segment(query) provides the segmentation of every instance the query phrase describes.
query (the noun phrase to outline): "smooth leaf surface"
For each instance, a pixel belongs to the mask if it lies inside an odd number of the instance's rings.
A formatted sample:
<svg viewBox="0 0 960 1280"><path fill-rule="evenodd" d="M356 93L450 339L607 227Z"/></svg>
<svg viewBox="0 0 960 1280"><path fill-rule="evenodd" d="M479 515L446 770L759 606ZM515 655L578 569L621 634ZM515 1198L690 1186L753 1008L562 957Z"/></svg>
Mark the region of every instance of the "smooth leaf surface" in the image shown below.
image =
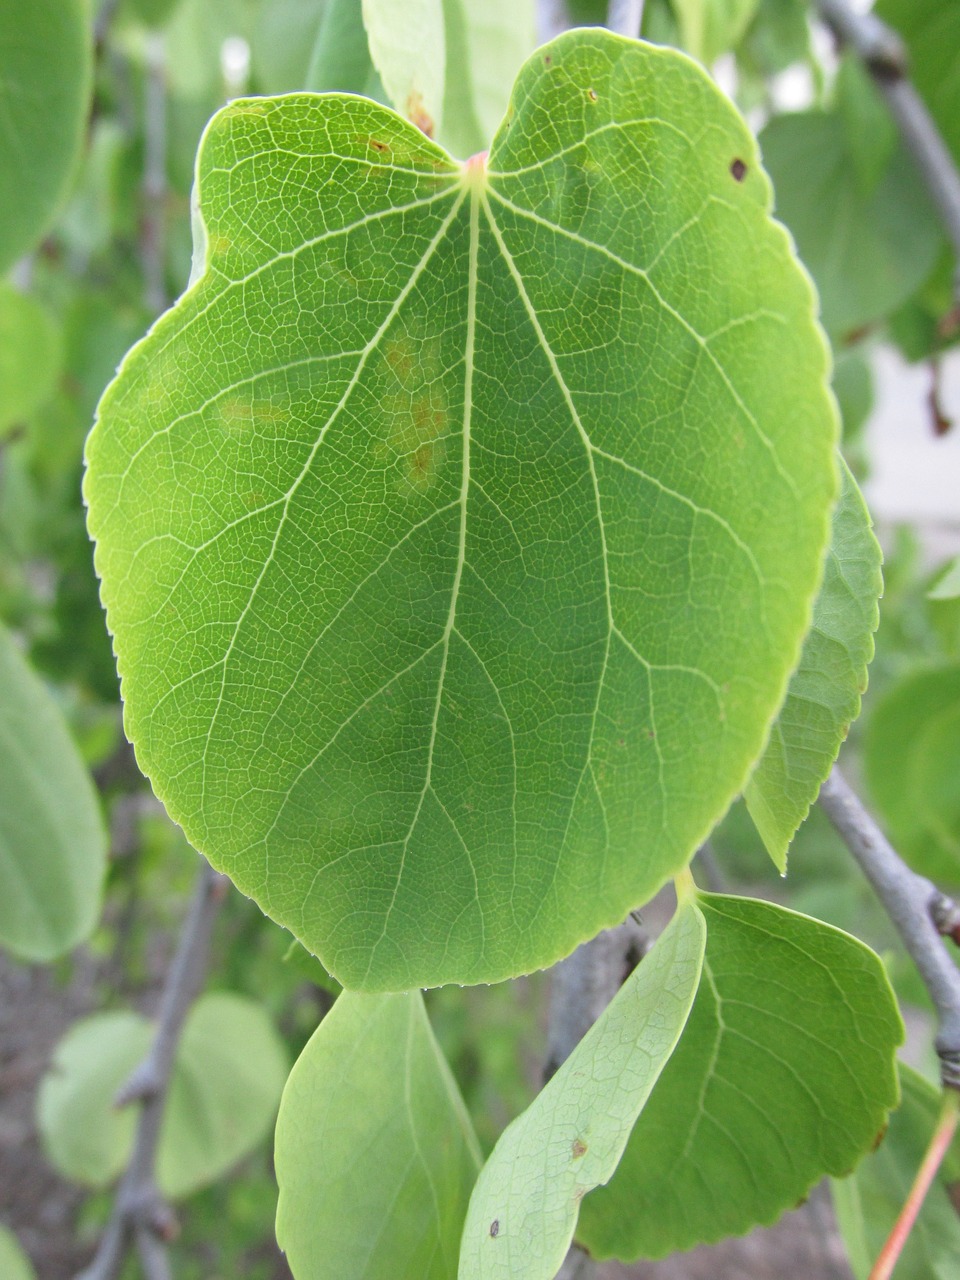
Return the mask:
<svg viewBox="0 0 960 1280"><path fill-rule="evenodd" d="M106 859L106 835L95 789L58 707L18 650L10 634L0 626L0 943L22 959L49 962L89 936L98 918Z"/></svg>
<svg viewBox="0 0 960 1280"><path fill-rule="evenodd" d="M163 1194L175 1200L213 1182L264 1139L275 1113L287 1072L286 1050L262 1007L233 993L211 993L200 998L189 1013L178 1050L158 1150L158 1182ZM148 1051L153 1032L151 1022L137 1013L121 1012L94 1015L75 1024L60 1043L38 1095L38 1121L48 1156L61 1173L82 1185L106 1186L116 1178L128 1162L138 1113L134 1106L117 1111L113 1104L116 1093Z"/></svg>
<svg viewBox="0 0 960 1280"><path fill-rule="evenodd" d="M0 113L4 122L0 134L0 275L40 240L62 198L81 150L91 84L91 57L88 10L85 0L33 0L28 4L7 2L0 6Z"/></svg>
<svg viewBox="0 0 960 1280"><path fill-rule="evenodd" d="M928 598L935 600L951 600L960 598L960 556L949 563L944 573L937 580L928 593Z"/></svg>
<svg viewBox="0 0 960 1280"><path fill-rule="evenodd" d="M456 1273L459 1242L470 1193L481 1161L476 1141L458 1090L431 1030L420 992L394 996L342 995L320 1025L292 1070L284 1093L277 1125L275 1163L280 1194L277 1216L277 1239L297 1280L450 1280Z"/></svg>
<svg viewBox="0 0 960 1280"><path fill-rule="evenodd" d="M855 158L861 151L851 145L848 124L839 112L818 109L775 117L759 136L765 165L776 189L776 211L794 235L801 258L814 277L820 296L823 321L831 335L842 338L889 315L921 286L933 268L942 239L936 215L911 160L902 146L897 147L882 175L866 195L860 182L864 164Z"/></svg>
<svg viewBox="0 0 960 1280"><path fill-rule="evenodd" d="M381 97L386 95L372 62L362 10L356 0L329 0L313 47L304 82L300 87L317 92L336 91L362 93L369 97ZM380 93L372 91L375 81Z"/></svg>
<svg viewBox="0 0 960 1280"><path fill-rule="evenodd" d="M535 46L535 17L533 0L442 0L446 51L446 82L444 95L443 124L437 138L453 155L464 158L488 147L507 109L511 88L518 71Z"/></svg>
<svg viewBox="0 0 960 1280"><path fill-rule="evenodd" d="M60 362L60 343L57 328L42 306L33 298L18 291L10 284L0 281L0 435L11 426L24 425L29 416L53 393Z"/></svg>
<svg viewBox="0 0 960 1280"><path fill-rule="evenodd" d="M832 1184L834 1207L855 1280L869 1280L872 1267L904 1205L932 1135L941 1106L940 1092L906 1065L900 1063L901 1105L891 1116L887 1131L877 1150L866 1157L850 1177ZM948 1191L960 1181L960 1143L955 1142L928 1194L896 1265L896 1280L955 1280L960 1249L960 1221Z"/></svg>
<svg viewBox="0 0 960 1280"><path fill-rule="evenodd" d="M673 0L673 7L679 20L683 47L702 62L710 64L721 54L733 48L744 34L758 7L759 0Z"/></svg>
<svg viewBox="0 0 960 1280"><path fill-rule="evenodd" d="M105 605L123 679L128 732L157 791L192 842L312 950L345 986L375 990L496 980L549 964L647 898L685 863L745 782L800 653L830 527L836 425L808 283L768 210L769 189L748 130L707 76L682 54L584 30L564 36L525 65L488 163L462 168L389 110L348 97L236 102L211 122L198 164L207 271L127 359L104 399L88 447L87 494Z"/></svg>
<svg viewBox="0 0 960 1280"><path fill-rule="evenodd" d="M878 0L876 7L877 15L894 27L904 37L908 50L911 80L924 98L955 158L960 162L960 7L951 0Z"/></svg>
<svg viewBox="0 0 960 1280"><path fill-rule="evenodd" d="M885 693L868 720L864 737L864 769L871 796L899 852L919 873L954 884L960 883L960 761L960 662L910 672Z"/></svg>
<svg viewBox="0 0 960 1280"><path fill-rule="evenodd" d="M706 930L702 913L694 902L683 904L652 950L632 973L610 1005L532 1103L503 1133L481 1172L470 1201L460 1253L459 1280L512 1280L554 1280L572 1239L583 1195L612 1177L635 1122L677 1042L692 1005L700 977Z"/></svg>
<svg viewBox="0 0 960 1280"><path fill-rule="evenodd" d="M843 1175L873 1145L898 1097L894 1055L904 1030L879 957L858 940L816 920L762 901L702 894L698 898L708 926L701 986L682 1036L632 1134L613 1180L584 1199L577 1235L597 1257L657 1257L767 1224L798 1203L824 1174Z"/></svg>
<svg viewBox="0 0 960 1280"><path fill-rule="evenodd" d="M6 1280L36 1280L34 1270L28 1258L13 1233L4 1227L0 1225L0 1275Z"/></svg>
<svg viewBox="0 0 960 1280"><path fill-rule="evenodd" d="M840 500L834 512L832 537L823 580L798 667L791 679L787 697L773 727L766 750L744 792L747 807L775 865L785 871L788 845L815 801L853 721L859 716L861 699L867 685L867 668L874 652L874 633L879 621L878 601L882 592L881 553L863 497L846 464L841 462L842 486Z"/></svg>
<svg viewBox="0 0 960 1280"><path fill-rule="evenodd" d="M363 21L367 32L370 54L389 98L396 110L430 138L436 137L442 124L446 63L446 45L444 29L443 0L407 0L400 6L393 0L362 0Z"/></svg>

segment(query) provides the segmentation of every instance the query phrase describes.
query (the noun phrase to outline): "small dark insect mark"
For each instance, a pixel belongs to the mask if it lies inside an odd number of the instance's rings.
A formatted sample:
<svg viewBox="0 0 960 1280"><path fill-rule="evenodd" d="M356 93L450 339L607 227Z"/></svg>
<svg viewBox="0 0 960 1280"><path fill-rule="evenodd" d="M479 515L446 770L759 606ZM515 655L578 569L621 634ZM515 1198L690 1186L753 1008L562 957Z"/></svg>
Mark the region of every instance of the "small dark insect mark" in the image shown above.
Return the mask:
<svg viewBox="0 0 960 1280"><path fill-rule="evenodd" d="M494 1219L489 1228L489 1235L493 1238L497 1237L499 1233L499 1219Z"/></svg>
<svg viewBox="0 0 960 1280"><path fill-rule="evenodd" d="M573 1159L577 1159L586 1154L588 1147L579 1138L575 1138L572 1144Z"/></svg>
<svg viewBox="0 0 960 1280"><path fill-rule="evenodd" d="M747 165L741 158L735 158L732 162L730 168L731 175L738 182L742 182L746 176L747 170Z"/></svg>
<svg viewBox="0 0 960 1280"><path fill-rule="evenodd" d="M598 96L596 92L593 88L589 88L587 92L589 98L592 102L596 102L598 100Z"/></svg>
<svg viewBox="0 0 960 1280"><path fill-rule="evenodd" d="M549 67L552 63L552 57L548 55L544 57L544 65Z"/></svg>
<svg viewBox="0 0 960 1280"><path fill-rule="evenodd" d="M368 141L371 147L379 152L385 152L388 148L387 144L372 138Z"/></svg>

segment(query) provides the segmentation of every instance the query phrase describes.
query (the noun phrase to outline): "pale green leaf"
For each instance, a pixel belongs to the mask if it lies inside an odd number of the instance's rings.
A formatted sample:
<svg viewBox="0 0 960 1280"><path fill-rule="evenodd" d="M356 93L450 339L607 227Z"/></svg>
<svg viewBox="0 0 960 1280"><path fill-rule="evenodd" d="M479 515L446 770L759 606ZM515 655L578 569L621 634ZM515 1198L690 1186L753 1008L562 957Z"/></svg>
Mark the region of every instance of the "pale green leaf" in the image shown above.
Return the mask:
<svg viewBox="0 0 960 1280"><path fill-rule="evenodd" d="M0 6L0 205L0 274L41 239L58 207L78 159L84 135L91 82L91 47L86 0L31 0L27 5L8 0Z"/></svg>
<svg viewBox="0 0 960 1280"><path fill-rule="evenodd" d="M935 600L951 600L960 598L960 557L955 557L947 566L945 570L928 592L928 598Z"/></svg>
<svg viewBox="0 0 960 1280"><path fill-rule="evenodd" d="M130 355L104 398L88 449L87 496L102 588L123 678L127 730L159 795L196 846L299 938L345 986L372 990L496 980L549 964L624 915L682 868L747 779L800 654L830 528L836 424L809 286L768 206L769 190L749 131L708 77L683 55L592 30L564 35L525 65L488 165L463 168L391 111L353 98L296 96L231 104L210 124L198 165L207 248L206 273Z"/></svg>
<svg viewBox="0 0 960 1280"><path fill-rule="evenodd" d="M960 663L950 663L909 673L886 692L867 722L864 737L864 768L870 794L899 852L919 873L954 884L960 883L960 725Z"/></svg>
<svg viewBox="0 0 960 1280"><path fill-rule="evenodd" d="M397 111L430 138L436 137L442 125L446 63L443 0L407 0L400 6L393 0L362 0L363 21L367 32L370 54L388 96Z"/></svg>
<svg viewBox="0 0 960 1280"><path fill-rule="evenodd" d="M297 1280L453 1280L469 1196L480 1162L476 1141L459 1093L430 1028L420 992L391 996L342 994L305 1048L286 1084L277 1125L275 1161L280 1194L277 1216L277 1239Z"/></svg>
<svg viewBox="0 0 960 1280"><path fill-rule="evenodd" d="M533 0L443 0L446 48L446 80L442 126L437 139L455 156L466 157L489 146L497 127L506 112L510 91L517 72L536 44Z"/></svg>
<svg viewBox="0 0 960 1280"><path fill-rule="evenodd" d="M708 66L721 54L730 50L740 41L758 8L759 0L671 0L680 24L682 47Z"/></svg>
<svg viewBox="0 0 960 1280"><path fill-rule="evenodd" d="M308 79L308 71L334 11L349 7L356 15L356 24L361 34L363 52L369 65L358 0L270 0L260 7L251 44L251 69L258 91L269 94L275 94L330 87L347 90L353 86L345 82L335 86L319 86ZM346 59L348 55L344 49L342 56Z"/></svg>
<svg viewBox="0 0 960 1280"><path fill-rule="evenodd" d="M0 1225L0 1275L5 1280L36 1280L35 1272L28 1258L13 1233L4 1227Z"/></svg>
<svg viewBox="0 0 960 1280"><path fill-rule="evenodd" d="M832 539L810 629L804 643L799 666L791 678L787 698L773 726L769 743L743 794L748 808L774 864L785 871L788 846L817 796L860 709L861 697L867 687L867 668L875 650L873 636L879 620L878 602L883 586L881 570L882 556L862 494L845 463L841 463L842 491L833 519Z"/></svg>
<svg viewBox="0 0 960 1280"><path fill-rule="evenodd" d="M866 1157L850 1177L832 1184L834 1206L855 1280L869 1280L871 1269L905 1203L928 1146L941 1106L941 1093L903 1063L900 1067L901 1105L891 1117L886 1134L875 1152ZM895 1268L896 1280L956 1280L957 1261L960 1256L960 1221L947 1189L960 1175L960 1144L956 1143L927 1195Z"/></svg>
<svg viewBox="0 0 960 1280"><path fill-rule="evenodd" d="M265 1138L274 1116L287 1073L286 1051L264 1010L258 1004L232 993L211 993L200 998L190 1011L181 1037L162 1125L157 1162L159 1188L175 1200L213 1182ZM38 1095L38 1121L48 1156L60 1173L83 1185L106 1186L118 1176L130 1157L138 1108L114 1108L115 1095L147 1052L154 1032L149 1021L137 1013L121 1012L94 1015L75 1024L58 1046Z"/></svg>
<svg viewBox="0 0 960 1280"><path fill-rule="evenodd" d="M798 1203L824 1174L843 1175L872 1147L898 1097L894 1053L904 1034L895 1000L879 958L856 939L818 921L760 901L702 894L698 898L707 922L707 941L700 989L681 1039L638 1121L613 1180L584 1199L577 1235L597 1257L657 1257L767 1224Z"/></svg>
<svg viewBox="0 0 960 1280"><path fill-rule="evenodd" d="M761 0L737 53L740 69L762 77L774 75L794 63L809 59L811 48L809 17L811 9L805 0Z"/></svg>
<svg viewBox="0 0 960 1280"><path fill-rule="evenodd" d="M879 17L893 26L905 39L908 50L911 80L924 98L955 158L960 164L960 6L952 0L877 0L876 11Z"/></svg>
<svg viewBox="0 0 960 1280"><path fill-rule="evenodd" d="M338 91L370 94L369 85L376 75L371 58L360 5L354 0L329 0L311 54L304 83L299 87L317 92Z"/></svg>
<svg viewBox="0 0 960 1280"><path fill-rule="evenodd" d="M0 944L26 960L49 961L88 937L98 919L106 860L106 837L96 792L58 707L20 653L8 632L0 627Z"/></svg>
<svg viewBox="0 0 960 1280"><path fill-rule="evenodd" d="M483 1168L471 1198L460 1252L459 1280L554 1280L572 1239L583 1195L612 1177L635 1122L679 1038L697 990L704 950L705 923L696 903L683 904L653 950L634 971L610 1005L527 1110L506 1129Z"/></svg>
<svg viewBox="0 0 960 1280"><path fill-rule="evenodd" d="M899 146L869 195L863 193L846 123L837 111L814 110L776 117L761 131L760 140L764 161L776 188L776 213L794 235L801 258L813 276L819 291L824 324L832 334L842 338L890 314L922 285L934 265L943 238L934 208L906 150Z"/></svg>
<svg viewBox="0 0 960 1280"><path fill-rule="evenodd" d="M61 352L60 336L56 326L44 308L33 298L20 292L8 283L0 281L0 435L11 426L22 425L53 393L59 371Z"/></svg>

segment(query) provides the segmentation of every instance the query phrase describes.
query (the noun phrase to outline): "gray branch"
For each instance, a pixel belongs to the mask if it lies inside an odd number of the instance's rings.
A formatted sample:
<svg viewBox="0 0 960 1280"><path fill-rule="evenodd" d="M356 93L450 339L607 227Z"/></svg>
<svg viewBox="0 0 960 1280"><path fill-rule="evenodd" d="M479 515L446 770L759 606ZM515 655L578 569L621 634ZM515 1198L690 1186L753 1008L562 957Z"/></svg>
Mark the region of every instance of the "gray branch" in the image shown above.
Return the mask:
<svg viewBox="0 0 960 1280"><path fill-rule="evenodd" d="M922 99L908 78L908 57L900 36L872 13L861 14L854 11L845 0L816 0L824 20L841 42L847 44L857 53L884 96L906 144L936 205L955 254L960 258L960 172L939 130ZM955 296L960 303L960 274L959 270L955 282Z"/></svg>
<svg viewBox="0 0 960 1280"><path fill-rule="evenodd" d="M164 985L153 1042L147 1055L117 1095L116 1106L142 1101L132 1154L117 1191L112 1213L93 1261L76 1280L117 1280L129 1250L136 1244L147 1280L168 1280L170 1273L166 1245L177 1233L176 1219L157 1188L155 1173L157 1149L171 1075L184 1021L205 980L213 923L229 882L204 861L179 942Z"/></svg>
<svg viewBox="0 0 960 1280"><path fill-rule="evenodd" d="M644 0L610 0L608 8L607 26L610 30L622 35L637 39L640 35L644 5Z"/></svg>
<svg viewBox="0 0 960 1280"><path fill-rule="evenodd" d="M908 868L839 772L835 767L820 791L820 803L877 894L920 973L935 1008L939 1024L936 1041L943 1085L960 1089L960 971L947 951L939 929L944 926L944 897L931 882Z"/></svg>
<svg viewBox="0 0 960 1280"><path fill-rule="evenodd" d="M572 23L566 0L537 0L536 15L537 37L540 44L545 43L571 27Z"/></svg>

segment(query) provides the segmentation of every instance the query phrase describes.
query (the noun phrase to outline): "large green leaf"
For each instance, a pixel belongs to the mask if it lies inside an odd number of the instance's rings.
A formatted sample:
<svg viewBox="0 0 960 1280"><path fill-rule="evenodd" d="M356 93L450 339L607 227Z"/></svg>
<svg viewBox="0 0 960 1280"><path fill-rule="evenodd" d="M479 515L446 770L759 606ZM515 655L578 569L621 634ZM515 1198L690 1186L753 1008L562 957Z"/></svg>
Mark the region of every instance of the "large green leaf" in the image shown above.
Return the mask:
<svg viewBox="0 0 960 1280"><path fill-rule="evenodd" d="M833 1183L833 1198L849 1261L857 1280L868 1280L873 1265L905 1203L929 1143L941 1106L941 1093L904 1064L900 1064L901 1105L892 1116L885 1136L876 1151L863 1160L850 1177ZM960 1220L949 1195L949 1186L960 1181L960 1143L956 1142L926 1198L896 1266L896 1280L955 1280L960 1252Z"/></svg>
<svg viewBox="0 0 960 1280"><path fill-rule="evenodd" d="M867 684L867 668L874 651L873 635L879 620L878 602L883 586L881 571L882 557L862 495L848 468L842 463L842 495L834 513L831 545L810 631L765 752L744 793L746 805L776 866L785 871L788 845L813 804L854 719L859 715L861 698Z"/></svg>
<svg viewBox="0 0 960 1280"><path fill-rule="evenodd" d="M795 1205L824 1174L842 1175L872 1147L898 1097L894 1054L904 1032L893 995L878 957L856 939L829 926L766 902L703 894L699 899L708 926L701 986L682 1037L634 1129L618 1169L609 1185L589 1194L582 1206L578 1236L598 1257L656 1257L772 1222L786 1209Z"/></svg>
<svg viewBox="0 0 960 1280"><path fill-rule="evenodd" d="M164 1194L175 1200L213 1182L264 1138L274 1117L287 1072L286 1051L264 1010L256 1003L231 993L211 993L198 1000L189 1014L180 1042L163 1120L157 1161L158 1183ZM49 1158L62 1174L84 1185L105 1186L118 1176L129 1159L138 1112L134 1106L117 1110L113 1104L116 1093L148 1051L153 1032L150 1022L137 1013L121 1012L94 1015L75 1024L60 1043L38 1095L38 1121Z"/></svg>
<svg viewBox="0 0 960 1280"><path fill-rule="evenodd" d="M98 919L106 858L106 837L96 792L57 705L21 655L9 633L0 626L0 944L27 960L46 961L62 954L89 935Z"/></svg>
<svg viewBox="0 0 960 1280"><path fill-rule="evenodd" d="M876 14L897 29L905 39L909 51L911 79L924 98L955 157L960 163L960 6L950 0L877 0Z"/></svg>
<svg viewBox="0 0 960 1280"><path fill-rule="evenodd" d="M907 151L899 144L872 189L865 190L861 179L870 162L864 158L864 148L853 143L848 122L841 110L814 110L775 117L759 135L764 161L776 188L776 213L792 231L801 257L813 276L820 295L823 320L831 334L841 338L890 314L922 285L934 265L942 238L938 219Z"/></svg>
<svg viewBox="0 0 960 1280"><path fill-rule="evenodd" d="M420 992L395 996L341 995L306 1047L286 1083L277 1127L275 1162L280 1193L276 1235L297 1280L453 1280L469 1196L480 1162L476 1141L458 1090L429 1026Z"/></svg>
<svg viewBox="0 0 960 1280"><path fill-rule="evenodd" d="M0 276L41 238L60 202L79 154L84 132L91 81L91 55L88 13L86 0L30 0L29 5L7 0L0 7L0 160Z"/></svg>
<svg viewBox="0 0 960 1280"><path fill-rule="evenodd" d="M864 739L864 764L869 791L902 855L921 873L956 884L960 883L960 766L960 662L911 672L895 684L877 705L867 723Z"/></svg>
<svg viewBox="0 0 960 1280"><path fill-rule="evenodd" d="M60 344L57 328L42 306L33 298L20 292L5 282L0 281L0 435L12 425L21 425L53 392L59 370Z"/></svg>
<svg viewBox="0 0 960 1280"><path fill-rule="evenodd" d="M706 75L683 55L595 31L565 35L526 64L488 162L462 167L389 110L348 97L235 102L210 123L198 164L207 270L129 357L102 402L88 449L88 515L124 689L128 732L158 793L192 841L311 949L344 985L372 990L494 980L549 964L641 902L681 868L745 782L796 664L819 579L835 485L835 420L808 283L768 210L769 190L748 129Z"/></svg>
<svg viewBox="0 0 960 1280"><path fill-rule="evenodd" d="M13 1233L0 1225L0 1275L6 1280L35 1280L35 1272L28 1258Z"/></svg>
<svg viewBox="0 0 960 1280"><path fill-rule="evenodd" d="M583 1195L612 1177L635 1122L681 1034L696 993L704 952L705 922L695 901L683 904L653 950L634 971L610 1005L526 1111L505 1130L483 1169L472 1194L461 1245L459 1280L554 1280L572 1239Z"/></svg>

